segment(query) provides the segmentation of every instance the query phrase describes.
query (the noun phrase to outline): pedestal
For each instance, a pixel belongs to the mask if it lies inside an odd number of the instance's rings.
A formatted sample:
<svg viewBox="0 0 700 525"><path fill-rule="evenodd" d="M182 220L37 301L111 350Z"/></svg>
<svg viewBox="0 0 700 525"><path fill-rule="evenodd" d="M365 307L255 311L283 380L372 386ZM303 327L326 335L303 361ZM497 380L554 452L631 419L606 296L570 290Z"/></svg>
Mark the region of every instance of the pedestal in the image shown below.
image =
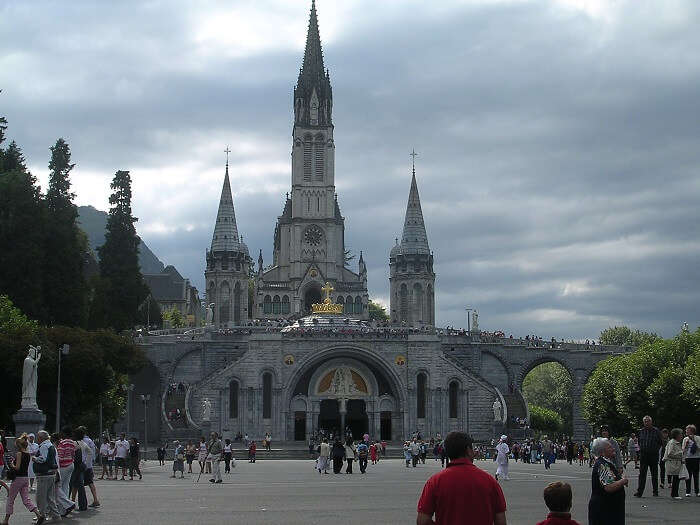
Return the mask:
<svg viewBox="0 0 700 525"><path fill-rule="evenodd" d="M15 435L19 436L23 433L35 433L45 429L46 417L40 409L36 408L21 408L13 417L15 424Z"/></svg>
<svg viewBox="0 0 700 525"><path fill-rule="evenodd" d="M200 425L202 432L202 437L203 435L208 442L209 439L211 434L211 430L212 426L211 421L202 421L201 425Z"/></svg>

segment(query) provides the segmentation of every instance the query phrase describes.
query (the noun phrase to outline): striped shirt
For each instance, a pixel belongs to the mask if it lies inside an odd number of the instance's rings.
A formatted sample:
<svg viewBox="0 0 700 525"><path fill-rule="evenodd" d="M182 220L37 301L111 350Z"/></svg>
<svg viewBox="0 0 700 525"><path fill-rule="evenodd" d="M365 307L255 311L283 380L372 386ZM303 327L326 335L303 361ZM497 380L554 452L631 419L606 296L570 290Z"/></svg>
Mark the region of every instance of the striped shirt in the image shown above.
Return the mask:
<svg viewBox="0 0 700 525"><path fill-rule="evenodd" d="M652 453L657 454L662 445L661 434L657 427L643 427L638 433L638 442L640 453Z"/></svg>
<svg viewBox="0 0 700 525"><path fill-rule="evenodd" d="M68 467L70 465L74 462L74 453L76 448L76 444L73 440L69 439L62 439L59 443L57 449L59 463L59 467L62 468Z"/></svg>

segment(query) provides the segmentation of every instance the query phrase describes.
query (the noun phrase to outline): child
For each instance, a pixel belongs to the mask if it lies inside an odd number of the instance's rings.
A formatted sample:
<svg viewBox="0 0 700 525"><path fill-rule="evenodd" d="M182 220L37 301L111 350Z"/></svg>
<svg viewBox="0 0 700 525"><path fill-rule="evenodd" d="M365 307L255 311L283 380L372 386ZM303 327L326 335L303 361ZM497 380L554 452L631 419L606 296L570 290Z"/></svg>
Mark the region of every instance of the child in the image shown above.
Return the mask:
<svg viewBox="0 0 700 525"><path fill-rule="evenodd" d="M546 520L540 522L536 525L579 525L577 521L572 520L570 512L572 504L572 492L571 487L568 483L558 482L554 482L545 487L543 495L546 504L550 511Z"/></svg>

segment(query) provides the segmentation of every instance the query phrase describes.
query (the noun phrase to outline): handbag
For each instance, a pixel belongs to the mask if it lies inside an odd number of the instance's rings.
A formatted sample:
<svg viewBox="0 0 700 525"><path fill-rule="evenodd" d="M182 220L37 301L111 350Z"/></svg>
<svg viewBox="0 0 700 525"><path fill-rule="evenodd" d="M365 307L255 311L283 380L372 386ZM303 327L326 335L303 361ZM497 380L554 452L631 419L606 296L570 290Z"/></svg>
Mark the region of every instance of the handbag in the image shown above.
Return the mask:
<svg viewBox="0 0 700 525"><path fill-rule="evenodd" d="M16 472L14 468L9 468L7 471L6 476L9 481L13 481L16 477Z"/></svg>
<svg viewBox="0 0 700 525"><path fill-rule="evenodd" d="M686 467L685 463L682 463L681 468L679 474L679 479L688 479L689 477L688 471Z"/></svg>

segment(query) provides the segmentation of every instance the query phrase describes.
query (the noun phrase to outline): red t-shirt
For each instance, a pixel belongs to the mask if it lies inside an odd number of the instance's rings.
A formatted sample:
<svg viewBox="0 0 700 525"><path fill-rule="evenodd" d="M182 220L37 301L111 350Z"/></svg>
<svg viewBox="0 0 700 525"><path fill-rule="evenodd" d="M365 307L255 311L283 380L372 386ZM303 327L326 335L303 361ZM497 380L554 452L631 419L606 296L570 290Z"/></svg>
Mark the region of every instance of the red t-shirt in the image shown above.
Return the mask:
<svg viewBox="0 0 700 525"><path fill-rule="evenodd" d="M74 455L76 448L76 444L73 440L69 439L62 439L59 443L57 449L58 459L60 468L64 468L67 467L74 462Z"/></svg>
<svg viewBox="0 0 700 525"><path fill-rule="evenodd" d="M570 514L566 513L551 513L547 515L547 519L538 523L537 525L581 525L574 520L570 519Z"/></svg>
<svg viewBox="0 0 700 525"><path fill-rule="evenodd" d="M435 513L435 522L439 525L451 525L461 523L468 523L472 525L492 525L495 515L506 511L506 502L500 486L496 480L489 474L473 465L470 459L462 458L450 462L447 468L431 477L425 484L418 505L417 512L431 516Z"/></svg>

